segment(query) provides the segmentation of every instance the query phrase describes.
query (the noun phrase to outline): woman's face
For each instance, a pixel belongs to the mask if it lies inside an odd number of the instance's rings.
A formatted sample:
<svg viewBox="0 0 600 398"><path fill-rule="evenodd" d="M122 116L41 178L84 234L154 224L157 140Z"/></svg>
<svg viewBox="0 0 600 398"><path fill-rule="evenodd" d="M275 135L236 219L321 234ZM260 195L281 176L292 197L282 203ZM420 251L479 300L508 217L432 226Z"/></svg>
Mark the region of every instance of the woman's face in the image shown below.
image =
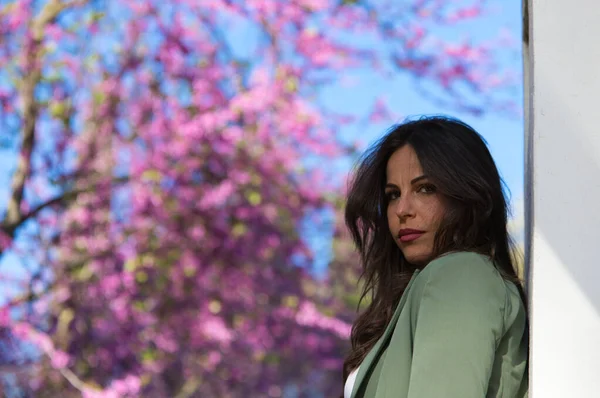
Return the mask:
<svg viewBox="0 0 600 398"><path fill-rule="evenodd" d="M386 171L387 177L385 191L388 204L387 211L388 224L391 233L408 262L415 265L425 265L432 260L435 236L442 222L446 209L442 196L437 191L436 187L423 172L419 159L411 146L405 145L394 152L388 161Z"/></svg>

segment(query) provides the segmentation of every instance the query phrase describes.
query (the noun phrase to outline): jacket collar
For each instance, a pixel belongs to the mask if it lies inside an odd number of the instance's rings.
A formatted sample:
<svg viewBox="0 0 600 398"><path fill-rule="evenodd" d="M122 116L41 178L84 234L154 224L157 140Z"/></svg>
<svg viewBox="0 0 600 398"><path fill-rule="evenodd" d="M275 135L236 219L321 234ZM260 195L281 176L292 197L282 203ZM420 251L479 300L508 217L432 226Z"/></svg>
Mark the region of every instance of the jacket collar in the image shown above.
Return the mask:
<svg viewBox="0 0 600 398"><path fill-rule="evenodd" d="M350 398L356 398L356 395L361 386L364 381L366 374L368 374L372 366L375 365L375 360L379 355L382 349L391 337L393 331L407 299L409 289L410 289L419 271L417 268L413 274L396 308L394 313L383 334L364 359L359 368Z"/></svg>

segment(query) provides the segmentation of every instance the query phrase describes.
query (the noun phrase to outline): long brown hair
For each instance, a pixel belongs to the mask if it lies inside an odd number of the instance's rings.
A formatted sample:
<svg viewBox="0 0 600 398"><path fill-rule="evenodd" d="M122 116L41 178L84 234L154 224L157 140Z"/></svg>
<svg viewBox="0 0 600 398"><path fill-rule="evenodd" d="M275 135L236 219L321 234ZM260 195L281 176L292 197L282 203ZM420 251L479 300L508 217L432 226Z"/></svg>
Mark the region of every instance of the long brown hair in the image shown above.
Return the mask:
<svg viewBox="0 0 600 398"><path fill-rule="evenodd" d="M435 238L434 257L456 250L477 252L489 256L503 277L517 284L525 303L525 297L515 270L511 249L513 245L507 230L507 224L509 211L501 177L483 138L472 128L459 120L443 117L425 117L395 126L362 156L350 182L345 213L345 220L360 255L364 285L360 301L369 295L370 302L364 312L359 315L353 325L351 335L351 350L344 363L343 379L362 362L369 351L382 335L416 267L407 262L388 229L387 204L384 192L387 162L392 154L402 146L409 145L414 149L425 173L436 186L438 191L447 199L450 208Z"/></svg>

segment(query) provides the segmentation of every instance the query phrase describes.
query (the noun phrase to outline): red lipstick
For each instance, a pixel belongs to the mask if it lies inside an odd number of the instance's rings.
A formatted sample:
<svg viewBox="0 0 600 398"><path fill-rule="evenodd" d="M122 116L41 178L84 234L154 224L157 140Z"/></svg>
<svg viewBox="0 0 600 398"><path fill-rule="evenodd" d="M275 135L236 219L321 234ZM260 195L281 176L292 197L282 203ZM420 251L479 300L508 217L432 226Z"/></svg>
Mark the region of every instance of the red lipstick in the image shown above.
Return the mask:
<svg viewBox="0 0 600 398"><path fill-rule="evenodd" d="M401 229L398 234L397 236L400 241L405 242L409 242L413 241L417 239L425 233L425 231L423 231L412 229Z"/></svg>

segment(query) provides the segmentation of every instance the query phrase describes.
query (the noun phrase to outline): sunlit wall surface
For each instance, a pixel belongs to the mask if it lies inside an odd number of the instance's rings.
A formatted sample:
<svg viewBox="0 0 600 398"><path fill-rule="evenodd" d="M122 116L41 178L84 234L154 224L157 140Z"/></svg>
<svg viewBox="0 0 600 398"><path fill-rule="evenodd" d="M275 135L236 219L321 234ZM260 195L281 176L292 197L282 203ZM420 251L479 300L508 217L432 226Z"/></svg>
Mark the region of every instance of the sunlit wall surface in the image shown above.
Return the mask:
<svg viewBox="0 0 600 398"><path fill-rule="evenodd" d="M532 196L527 198L531 225L528 241L530 246L530 288L532 337L531 354L531 398L596 397L600 389L600 273L598 250L600 215L600 135L598 131L598 115L597 96L600 89L600 49L598 45L600 9L596 1L582 0L567 3L559 0L532 0L530 4L530 49L528 89L530 93L529 138L529 182Z"/></svg>

